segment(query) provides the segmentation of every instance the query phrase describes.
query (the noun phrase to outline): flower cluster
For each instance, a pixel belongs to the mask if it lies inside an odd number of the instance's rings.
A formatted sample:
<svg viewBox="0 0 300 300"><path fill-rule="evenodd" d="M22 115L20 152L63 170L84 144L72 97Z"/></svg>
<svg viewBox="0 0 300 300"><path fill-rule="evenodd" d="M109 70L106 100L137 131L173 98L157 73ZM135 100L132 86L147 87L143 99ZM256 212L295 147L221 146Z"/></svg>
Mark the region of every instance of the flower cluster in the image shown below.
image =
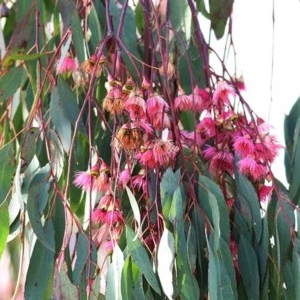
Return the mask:
<svg viewBox="0 0 300 300"><path fill-rule="evenodd" d="M266 178L271 180L271 176L270 165L274 160L279 150L282 146L278 144L275 137L270 132L270 126L260 118L234 111L233 100L236 95L234 88L224 81L220 81L217 85L211 96L207 96L206 90L195 89L192 95L185 96L181 95L175 99L175 106L179 111L200 109L201 115L200 119L194 131L190 132L183 130L181 131L182 143L193 149L199 149L208 164L209 171L216 181L220 181L227 174L234 177L234 169L237 168L239 172L246 176L256 185L259 192L258 194L261 200L266 198L266 193L271 192L271 188L263 184Z"/></svg>
<svg viewBox="0 0 300 300"><path fill-rule="evenodd" d="M80 171L75 174L74 185L87 192L91 192L93 191L103 195L100 199L98 205L93 211L91 217L91 223L96 226L96 231L94 239L96 246L100 246L102 243L112 246L116 244L122 232L124 222L124 218L121 209L121 201L116 197L112 191L112 182L110 173L110 169L106 163L101 159L99 158L94 166L89 171ZM113 248L109 247L110 250L106 252L110 254Z"/></svg>

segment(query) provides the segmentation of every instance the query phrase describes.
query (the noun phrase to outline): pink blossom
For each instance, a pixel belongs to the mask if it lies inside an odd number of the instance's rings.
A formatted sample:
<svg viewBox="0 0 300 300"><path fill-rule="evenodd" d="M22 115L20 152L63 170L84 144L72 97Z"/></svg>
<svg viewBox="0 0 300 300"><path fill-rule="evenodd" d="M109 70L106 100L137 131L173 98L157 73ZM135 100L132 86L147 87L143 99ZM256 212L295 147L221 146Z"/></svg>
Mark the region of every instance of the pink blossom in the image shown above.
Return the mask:
<svg viewBox="0 0 300 300"><path fill-rule="evenodd" d="M120 199L116 197L109 191L102 197L101 198L97 207L105 211L121 210L121 203Z"/></svg>
<svg viewBox="0 0 300 300"><path fill-rule="evenodd" d="M165 141L160 139L157 139L154 143L153 148L153 152L155 161L158 166L162 166L165 167L169 165L175 158L179 149L178 147L174 145L170 140Z"/></svg>
<svg viewBox="0 0 300 300"><path fill-rule="evenodd" d="M143 146L140 152L136 154L135 158L139 160L141 164L148 167L152 169L154 169L156 166L153 150L153 146L149 143L148 143Z"/></svg>
<svg viewBox="0 0 300 300"><path fill-rule="evenodd" d="M242 158L251 155L253 155L254 151L254 144L249 135L245 135L247 136L240 136L235 139L233 146L236 154L240 155Z"/></svg>
<svg viewBox="0 0 300 300"><path fill-rule="evenodd" d="M224 81L219 81L215 90L213 94L212 100L212 104L215 106L222 107L225 105L231 104L230 103L230 96L235 95L236 95L234 88Z"/></svg>
<svg viewBox="0 0 300 300"><path fill-rule="evenodd" d="M249 156L247 156L239 161L238 164L238 168L239 170L243 175L251 177L252 179L256 181L264 178L266 175L268 171L268 170L266 166L256 162L256 161L253 157Z"/></svg>
<svg viewBox="0 0 300 300"><path fill-rule="evenodd" d="M119 177L119 181L123 188L125 188L126 184L127 186L129 181L130 181L131 177L131 173L129 169L125 169L121 171Z"/></svg>
<svg viewBox="0 0 300 300"><path fill-rule="evenodd" d="M218 151L212 158L209 165L209 169L213 175L218 175L219 171L223 172L227 172L230 174L234 173L233 172L233 166L234 158L232 153L228 151Z"/></svg>
<svg viewBox="0 0 300 300"><path fill-rule="evenodd" d="M203 155L205 159L210 161L217 153L217 151L216 147L212 146L207 146L206 149L203 150Z"/></svg>
<svg viewBox="0 0 300 300"><path fill-rule="evenodd" d="M146 176L144 175L139 175L141 174L134 176L132 179L132 181L133 187L139 189L137 190L141 190L145 193L147 193L148 183L146 179Z"/></svg>
<svg viewBox="0 0 300 300"><path fill-rule="evenodd" d="M96 178L99 176L99 166L97 163L91 170L87 171L79 171L75 173L75 178L73 182L75 186L84 190L84 191L88 191L92 189L93 189Z"/></svg>
<svg viewBox="0 0 300 300"><path fill-rule="evenodd" d="M190 100L191 100L189 96L185 94L181 94L177 96L174 101L174 105L176 110L187 111L192 109L192 104Z"/></svg>
<svg viewBox="0 0 300 300"><path fill-rule="evenodd" d="M260 201L264 202L269 200L272 192L274 188L273 186L262 185L258 190L258 196Z"/></svg>
<svg viewBox="0 0 300 300"><path fill-rule="evenodd" d="M202 136L200 137L204 140L202 141L206 141L216 135L216 126L215 121L210 117L212 116L208 115L196 125L196 132Z"/></svg>
<svg viewBox="0 0 300 300"><path fill-rule="evenodd" d="M56 64L56 73L59 74L64 74L73 73L77 71L78 71L79 65L77 59L75 59L67 55L67 56L62 59L58 60Z"/></svg>
<svg viewBox="0 0 300 300"><path fill-rule="evenodd" d="M132 121L142 119L146 117L146 105L145 101L141 96L134 94L130 96L125 103L124 108L129 112L130 118Z"/></svg>
<svg viewBox="0 0 300 300"><path fill-rule="evenodd" d="M91 218L93 223L102 223L117 226L124 223L124 218L121 212L117 210L111 211L106 211L100 208L96 208L93 212Z"/></svg>
<svg viewBox="0 0 300 300"><path fill-rule="evenodd" d="M102 162L99 172L99 175L94 182L94 184L93 189L97 190L100 192L107 192L110 188L111 184L111 180L110 169L105 162Z"/></svg>

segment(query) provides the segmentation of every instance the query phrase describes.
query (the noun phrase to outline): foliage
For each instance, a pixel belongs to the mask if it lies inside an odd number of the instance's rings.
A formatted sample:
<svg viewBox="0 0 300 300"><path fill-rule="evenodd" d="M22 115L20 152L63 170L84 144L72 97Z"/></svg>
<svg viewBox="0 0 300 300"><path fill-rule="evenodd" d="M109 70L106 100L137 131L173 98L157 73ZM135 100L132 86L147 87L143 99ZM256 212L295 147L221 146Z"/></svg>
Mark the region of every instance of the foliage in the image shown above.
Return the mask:
<svg viewBox="0 0 300 300"><path fill-rule="evenodd" d="M17 276L14 297L20 294L27 299L105 299L260 299L299 298L300 245L297 228L299 220L299 135L299 100L285 120L286 144L286 169L290 187L288 191L274 176L270 167L280 148L267 123L255 114L242 96L243 84L226 69L226 62L219 58L204 37L197 18L201 14L211 21L211 28L218 39L232 36L230 29L232 0L210 0L208 8L202 0L143 1L111 0L59 1L28 0L18 1L9 9L3 2L1 9L5 22L3 29L7 49L1 61L0 102L0 225L0 257L4 258L4 249L13 257L20 256L20 262L14 265ZM222 74L216 74L210 65L210 55L216 55L222 67ZM30 262L26 268L26 256Z"/></svg>

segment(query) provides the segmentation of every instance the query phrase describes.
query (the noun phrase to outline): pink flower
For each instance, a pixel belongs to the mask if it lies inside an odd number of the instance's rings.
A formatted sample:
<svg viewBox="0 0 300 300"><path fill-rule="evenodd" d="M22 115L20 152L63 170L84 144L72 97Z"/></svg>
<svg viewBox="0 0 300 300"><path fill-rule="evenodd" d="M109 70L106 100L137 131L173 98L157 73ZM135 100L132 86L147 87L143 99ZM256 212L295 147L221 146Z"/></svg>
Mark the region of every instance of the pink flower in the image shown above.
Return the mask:
<svg viewBox="0 0 300 300"><path fill-rule="evenodd" d="M111 225L116 226L118 226L124 223L124 218L121 212L117 210L111 211L106 211L100 208L96 208L93 212L91 218L93 223L98 223Z"/></svg>
<svg viewBox="0 0 300 300"><path fill-rule="evenodd" d="M230 104L230 96L235 95L236 95L234 88L224 81L219 81L215 90L213 94L212 101L213 106L224 107L224 105L226 105Z"/></svg>
<svg viewBox="0 0 300 300"><path fill-rule="evenodd" d="M100 192L106 192L110 189L111 183L111 178L110 169L106 163L104 162L102 162L99 172L99 175L94 182L94 184L93 189L97 190Z"/></svg>
<svg viewBox="0 0 300 300"><path fill-rule="evenodd" d="M124 105L125 109L129 112L130 118L133 121L142 119L146 117L146 105L145 101L141 96L134 94L128 98Z"/></svg>
<svg viewBox="0 0 300 300"><path fill-rule="evenodd" d="M249 135L245 136L240 136L235 139L233 146L236 154L240 155L242 158L251 155L253 155L254 151L254 144Z"/></svg>
<svg viewBox="0 0 300 300"><path fill-rule="evenodd" d="M168 112L169 110L169 106L165 100L160 96L159 95L155 95L155 96L148 98L146 102L146 107L147 113L150 118L154 116L156 113L160 112Z"/></svg>
<svg viewBox="0 0 300 300"><path fill-rule="evenodd" d="M119 181L123 188L125 188L126 184L127 186L129 181L130 181L131 177L131 173L129 169L125 169L122 171L121 172L119 176Z"/></svg>
<svg viewBox="0 0 300 300"><path fill-rule="evenodd" d="M227 172L230 174L234 173L233 172L233 166L234 158L232 153L228 151L224 150L226 151L217 151L217 152L212 158L209 165L209 170L210 170L212 174L217 175L220 173L218 172Z"/></svg>
<svg viewBox="0 0 300 300"><path fill-rule="evenodd" d="M205 109L208 108L208 104L209 94L207 91L200 89L197 86L193 91L193 93L189 95L184 94L184 92L180 91L178 96L176 97L174 101L174 105L176 110L188 111L201 112Z"/></svg>
<svg viewBox="0 0 300 300"><path fill-rule="evenodd" d="M132 180L133 187L139 189L137 190L142 190L143 192L147 194L148 190L148 183L146 179L146 176L140 174L133 177Z"/></svg>
<svg viewBox="0 0 300 300"><path fill-rule="evenodd" d="M274 188L273 186L261 185L261 186L258 190L258 196L260 201L265 202L269 200L271 196L271 194Z"/></svg>
<svg viewBox="0 0 300 300"><path fill-rule="evenodd" d="M92 189L93 189L96 178L99 176L99 166L97 163L91 170L87 171L79 171L75 173L75 178L73 182L75 186L84 190L84 191L88 191Z"/></svg>
<svg viewBox="0 0 300 300"><path fill-rule="evenodd" d="M152 169L154 169L156 166L153 150L153 145L152 147L151 143L146 143L145 146L141 147L141 151L140 152L136 154L135 158L139 160L141 164L148 167Z"/></svg>
<svg viewBox="0 0 300 300"><path fill-rule="evenodd" d="M210 161L217 153L217 149L215 147L211 146L207 146L206 149L203 150L203 155L206 160Z"/></svg>
<svg viewBox="0 0 300 300"><path fill-rule="evenodd" d="M78 71L79 65L77 59L75 59L67 55L64 59L61 59L57 61L56 66L56 73L59 74L66 74L73 73Z"/></svg>
<svg viewBox="0 0 300 300"><path fill-rule="evenodd" d="M177 146L176 146L170 141L169 140L165 141L161 139L156 139L155 141L146 143L144 149L144 150L137 154L136 157L140 162L142 164L152 169L156 168L165 167L166 167L171 164L171 163L175 158L179 150Z"/></svg>
<svg viewBox="0 0 300 300"><path fill-rule="evenodd" d="M238 164L238 168L240 172L244 175L249 177L256 181L264 178L268 172L268 168L266 166L256 162L256 161L253 157L249 156L247 156L239 161Z"/></svg>
<svg viewBox="0 0 300 300"><path fill-rule="evenodd" d="M119 198L114 197L114 196L111 192L107 192L100 200L98 206L101 210L108 211L121 210L121 202Z"/></svg>
<svg viewBox="0 0 300 300"><path fill-rule="evenodd" d="M170 164L175 158L179 150L180 149L171 142L172 141L166 140L166 141L159 139L157 139L154 143L153 148L153 152L155 161L158 167L159 166L166 167L170 165Z"/></svg>
<svg viewBox="0 0 300 300"><path fill-rule="evenodd" d="M215 121L210 117L212 116L208 115L196 125L196 132L201 135L201 137L204 142L213 137L216 135L216 126Z"/></svg>
<svg viewBox="0 0 300 300"><path fill-rule="evenodd" d="M146 107L147 115L153 127L156 129L170 128L170 121L169 117L167 113L169 110L169 106L164 99L160 96L157 95L150 98L146 101Z"/></svg>

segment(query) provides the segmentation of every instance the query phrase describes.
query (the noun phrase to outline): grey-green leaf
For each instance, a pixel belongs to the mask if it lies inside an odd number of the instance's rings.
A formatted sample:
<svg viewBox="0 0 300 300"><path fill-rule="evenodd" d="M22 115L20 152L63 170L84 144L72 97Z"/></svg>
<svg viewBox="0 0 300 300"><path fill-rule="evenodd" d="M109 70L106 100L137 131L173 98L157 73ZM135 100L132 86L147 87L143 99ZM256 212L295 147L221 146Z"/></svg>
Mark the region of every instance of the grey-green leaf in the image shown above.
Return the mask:
<svg viewBox="0 0 300 300"><path fill-rule="evenodd" d="M0 206L2 203L6 198L11 188L16 167L15 153L14 148L12 143L9 143L5 145L0 149L0 163L1 161L0 168Z"/></svg>
<svg viewBox="0 0 300 300"><path fill-rule="evenodd" d="M130 227L126 226L126 238L129 251L134 261L138 267L141 273L143 274L150 285L160 296L161 292L157 278L153 270L151 262L144 247L142 245L140 241L136 236L134 232Z"/></svg>

